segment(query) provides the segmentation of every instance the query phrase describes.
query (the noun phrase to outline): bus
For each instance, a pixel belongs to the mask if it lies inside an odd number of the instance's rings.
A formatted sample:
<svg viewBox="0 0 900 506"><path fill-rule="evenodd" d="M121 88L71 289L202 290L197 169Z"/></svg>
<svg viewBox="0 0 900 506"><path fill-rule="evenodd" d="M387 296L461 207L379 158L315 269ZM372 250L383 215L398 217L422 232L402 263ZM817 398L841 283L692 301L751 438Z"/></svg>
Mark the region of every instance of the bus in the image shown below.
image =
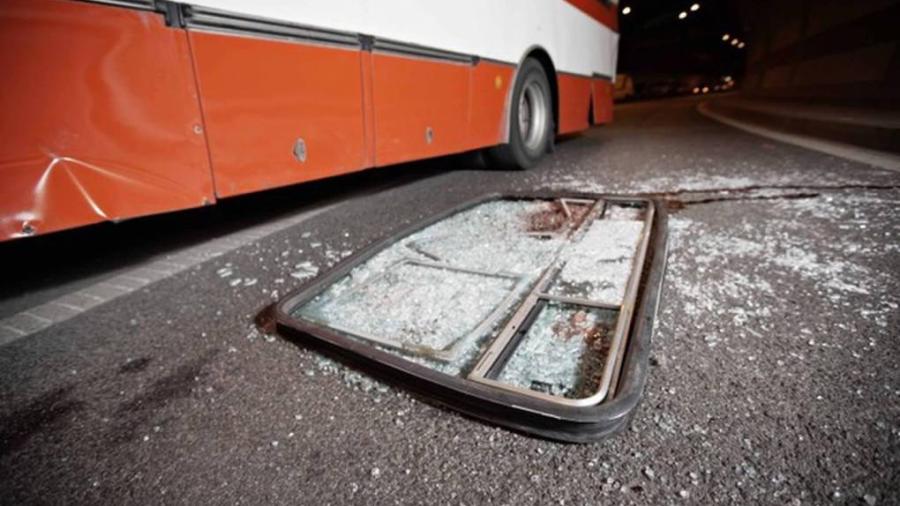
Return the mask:
<svg viewBox="0 0 900 506"><path fill-rule="evenodd" d="M157 0L4 0L0 13L0 64L6 73L0 87L3 116L0 140L0 241L81 226L209 205L225 198L386 165L482 149L493 163L513 168L531 168L557 137L611 121L618 41L616 0L192 0L188 3Z"/></svg>

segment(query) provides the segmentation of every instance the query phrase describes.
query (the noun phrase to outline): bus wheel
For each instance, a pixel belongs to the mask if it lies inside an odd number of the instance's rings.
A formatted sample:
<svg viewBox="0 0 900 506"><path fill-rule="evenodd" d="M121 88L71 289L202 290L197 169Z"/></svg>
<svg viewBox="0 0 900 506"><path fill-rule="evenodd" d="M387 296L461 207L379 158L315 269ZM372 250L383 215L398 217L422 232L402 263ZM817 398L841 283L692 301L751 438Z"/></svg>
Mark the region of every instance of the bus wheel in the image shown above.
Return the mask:
<svg viewBox="0 0 900 506"><path fill-rule="evenodd" d="M490 163L507 168L526 169L535 165L547 150L552 137L553 113L551 90L546 73L540 63L532 58L527 58L521 67L513 91L509 114L509 142L489 149L486 154Z"/></svg>

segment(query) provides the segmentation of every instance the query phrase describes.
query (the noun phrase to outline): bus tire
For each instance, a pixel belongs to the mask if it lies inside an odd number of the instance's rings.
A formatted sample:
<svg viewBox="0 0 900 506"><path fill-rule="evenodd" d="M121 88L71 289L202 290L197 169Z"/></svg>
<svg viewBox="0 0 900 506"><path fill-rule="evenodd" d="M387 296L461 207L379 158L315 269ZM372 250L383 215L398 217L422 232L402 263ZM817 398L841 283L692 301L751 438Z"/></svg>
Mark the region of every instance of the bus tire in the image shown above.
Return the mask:
<svg viewBox="0 0 900 506"><path fill-rule="evenodd" d="M518 169L528 169L535 165L548 149L553 137L553 119L554 115L552 93L546 73L540 63L535 58L527 58L521 66L511 97L509 115L509 142L490 148L486 152L489 163L503 168Z"/></svg>

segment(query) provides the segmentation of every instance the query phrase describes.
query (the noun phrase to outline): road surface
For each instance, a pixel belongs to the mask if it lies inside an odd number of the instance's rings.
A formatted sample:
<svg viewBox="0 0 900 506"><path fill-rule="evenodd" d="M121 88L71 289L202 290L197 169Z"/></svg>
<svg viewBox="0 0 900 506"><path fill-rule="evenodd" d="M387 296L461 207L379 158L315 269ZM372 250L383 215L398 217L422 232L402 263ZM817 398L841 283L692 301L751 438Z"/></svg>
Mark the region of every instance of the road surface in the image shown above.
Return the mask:
<svg viewBox="0 0 900 506"><path fill-rule="evenodd" d="M744 133L700 116L693 98L618 107L615 123L560 142L554 155L529 173L484 170L473 157L455 157L394 167L225 202L213 208L96 227L0 245L5 280L0 291L0 439L1 503L348 504L895 504L900 502L900 224L900 175ZM669 268L654 339L648 388L629 430L604 442L586 445L560 444L517 434L438 408L286 341L264 337L251 326L255 312L299 283L302 277L410 223L485 193L548 188L659 195L671 207Z"/></svg>

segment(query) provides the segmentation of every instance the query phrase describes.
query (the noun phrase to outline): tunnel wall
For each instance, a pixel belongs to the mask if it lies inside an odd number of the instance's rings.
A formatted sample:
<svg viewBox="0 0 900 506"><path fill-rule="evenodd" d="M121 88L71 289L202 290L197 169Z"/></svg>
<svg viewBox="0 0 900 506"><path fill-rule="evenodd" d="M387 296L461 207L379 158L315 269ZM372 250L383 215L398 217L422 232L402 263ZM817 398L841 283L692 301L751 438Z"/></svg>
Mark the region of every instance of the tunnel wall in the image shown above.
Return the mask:
<svg viewBox="0 0 900 506"><path fill-rule="evenodd" d="M900 109L900 29L897 24L900 19L900 0L754 0L742 2L741 8L749 39L749 52L743 90L746 95L846 105L874 106Z"/></svg>

